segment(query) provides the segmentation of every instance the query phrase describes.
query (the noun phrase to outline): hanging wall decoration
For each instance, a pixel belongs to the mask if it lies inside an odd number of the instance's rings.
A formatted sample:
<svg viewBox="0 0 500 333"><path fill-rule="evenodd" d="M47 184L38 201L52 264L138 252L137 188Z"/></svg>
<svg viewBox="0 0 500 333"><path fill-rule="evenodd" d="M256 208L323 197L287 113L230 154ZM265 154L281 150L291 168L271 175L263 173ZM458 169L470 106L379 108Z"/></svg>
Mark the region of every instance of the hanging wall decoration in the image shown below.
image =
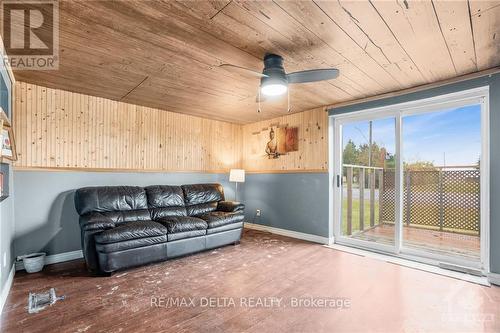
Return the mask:
<svg viewBox="0 0 500 333"><path fill-rule="evenodd" d="M268 140L266 144L265 150L266 154L269 159L275 159L290 152L298 151L298 127L290 127L270 126L268 134Z"/></svg>

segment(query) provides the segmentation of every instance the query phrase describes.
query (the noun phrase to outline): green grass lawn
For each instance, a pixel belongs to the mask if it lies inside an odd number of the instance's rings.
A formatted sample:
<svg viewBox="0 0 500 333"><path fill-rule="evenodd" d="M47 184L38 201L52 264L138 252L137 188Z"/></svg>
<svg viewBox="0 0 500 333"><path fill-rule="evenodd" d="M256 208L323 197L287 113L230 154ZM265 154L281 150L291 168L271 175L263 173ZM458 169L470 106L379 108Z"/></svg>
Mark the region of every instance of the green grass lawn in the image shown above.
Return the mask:
<svg viewBox="0 0 500 333"><path fill-rule="evenodd" d="M360 200L353 198L352 207L352 232L354 233L360 230L360 225L359 221L360 213ZM366 229L370 227L370 200L364 200L364 228ZM344 199L343 202L342 218L343 218L342 226L343 234L347 236L347 199ZM379 203L377 199L374 204L375 207L374 212L375 215L374 220L375 225L378 224L379 218Z"/></svg>

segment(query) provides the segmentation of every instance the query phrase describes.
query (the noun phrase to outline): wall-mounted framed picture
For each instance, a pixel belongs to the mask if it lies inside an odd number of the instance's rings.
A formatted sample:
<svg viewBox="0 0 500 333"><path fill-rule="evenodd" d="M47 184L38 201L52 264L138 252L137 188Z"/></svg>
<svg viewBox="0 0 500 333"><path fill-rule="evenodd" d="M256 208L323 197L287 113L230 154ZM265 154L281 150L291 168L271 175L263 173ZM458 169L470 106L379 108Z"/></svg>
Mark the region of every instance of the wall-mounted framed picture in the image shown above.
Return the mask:
<svg viewBox="0 0 500 333"><path fill-rule="evenodd" d="M15 147L14 136L13 132L12 127L2 127L0 135L1 139L1 153L2 157L12 161L16 161L17 159L17 155Z"/></svg>
<svg viewBox="0 0 500 333"><path fill-rule="evenodd" d="M299 131L298 127L290 127L286 126L280 127L278 126L274 129L272 126L269 131L269 140L266 145L265 151L269 159L274 159L278 158L282 155L286 155L290 152L294 152L299 150L299 140L298 135Z"/></svg>

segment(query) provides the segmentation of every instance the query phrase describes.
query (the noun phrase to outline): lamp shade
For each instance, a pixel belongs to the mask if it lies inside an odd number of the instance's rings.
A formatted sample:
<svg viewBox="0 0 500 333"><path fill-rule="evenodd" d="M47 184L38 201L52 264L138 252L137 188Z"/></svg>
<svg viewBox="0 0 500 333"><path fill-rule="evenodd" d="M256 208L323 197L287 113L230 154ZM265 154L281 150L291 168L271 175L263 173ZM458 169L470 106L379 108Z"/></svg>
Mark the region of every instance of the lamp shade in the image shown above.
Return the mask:
<svg viewBox="0 0 500 333"><path fill-rule="evenodd" d="M245 170L241 169L231 169L230 172L229 181L232 182L245 182Z"/></svg>

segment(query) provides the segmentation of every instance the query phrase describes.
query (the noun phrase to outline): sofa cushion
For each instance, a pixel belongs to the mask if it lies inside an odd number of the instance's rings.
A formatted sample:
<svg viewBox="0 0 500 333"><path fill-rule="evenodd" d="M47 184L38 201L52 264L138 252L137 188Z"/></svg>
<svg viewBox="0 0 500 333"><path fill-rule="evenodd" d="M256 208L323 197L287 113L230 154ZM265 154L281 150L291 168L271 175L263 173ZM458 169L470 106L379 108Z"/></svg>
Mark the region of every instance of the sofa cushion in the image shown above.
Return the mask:
<svg viewBox="0 0 500 333"><path fill-rule="evenodd" d="M106 243L102 244L100 243L96 243L96 247L97 251L105 253L117 252L120 251L147 246L150 246L155 244L164 243L168 241L167 235L160 235L162 236L147 237L134 239L112 243Z"/></svg>
<svg viewBox="0 0 500 333"><path fill-rule="evenodd" d="M212 212L216 210L217 208L217 202L210 202L212 203L195 204L197 205L188 206L186 207L188 216L197 216Z"/></svg>
<svg viewBox="0 0 500 333"><path fill-rule="evenodd" d="M195 217L185 216L174 216L170 217L167 217L156 220L163 225L168 229L168 233L177 233L198 230L206 230L208 226L204 220Z"/></svg>
<svg viewBox="0 0 500 333"><path fill-rule="evenodd" d="M151 214L151 219L156 220L164 217L173 216L186 216L187 214L184 201L184 194L181 186L173 186L156 185L152 186L145 187L148 204Z"/></svg>
<svg viewBox="0 0 500 333"><path fill-rule="evenodd" d="M184 193L186 205L200 204L204 203L213 202L224 201L223 186L219 184L193 184L191 185L183 185L182 188Z"/></svg>
<svg viewBox="0 0 500 333"><path fill-rule="evenodd" d="M125 222L142 221L151 221L150 211L146 209L142 209L140 210L131 210L117 211L101 212L101 214L109 219L114 223L118 225Z"/></svg>
<svg viewBox="0 0 500 333"><path fill-rule="evenodd" d="M240 202L232 201L222 201L218 202L217 210L219 211L230 212L243 211L245 207L245 205Z"/></svg>
<svg viewBox="0 0 500 333"><path fill-rule="evenodd" d="M168 233L168 229L166 227L159 223L151 221L137 221L135 222L130 222L124 223L114 228L95 234L95 241L102 244L119 242L124 241L141 238L160 236L164 235Z"/></svg>
<svg viewBox="0 0 500 333"><path fill-rule="evenodd" d="M183 232L175 233L169 233L167 236L169 242L183 239L190 238L205 236L207 233L207 229L202 229L204 230L195 230Z"/></svg>
<svg viewBox="0 0 500 333"><path fill-rule="evenodd" d="M200 215L199 218L207 222L209 229L219 227L230 224L235 223L242 222L244 219L244 215L240 212L229 212L215 211L206 214Z"/></svg>
<svg viewBox="0 0 500 333"><path fill-rule="evenodd" d="M195 216L207 213L213 211L217 210L217 203L224 200L224 194L222 185L218 184L194 184L192 185L183 185L182 188L184 193L186 209L189 216Z"/></svg>
<svg viewBox="0 0 500 333"><path fill-rule="evenodd" d="M83 231L102 230L113 228L115 227L115 223L108 217L99 212L91 212L84 215L80 216L79 220L80 226Z"/></svg>
<svg viewBox="0 0 500 333"><path fill-rule="evenodd" d="M147 200L145 191L142 187L126 186L104 186L100 187L87 187L79 189L75 192L75 206L79 215L83 215L93 211L100 212L123 211L140 210L147 209Z"/></svg>
<svg viewBox="0 0 500 333"><path fill-rule="evenodd" d="M229 231L235 229L242 229L244 226L244 222L235 222L237 223L232 223L217 227L207 229L207 235L215 234L216 233Z"/></svg>

